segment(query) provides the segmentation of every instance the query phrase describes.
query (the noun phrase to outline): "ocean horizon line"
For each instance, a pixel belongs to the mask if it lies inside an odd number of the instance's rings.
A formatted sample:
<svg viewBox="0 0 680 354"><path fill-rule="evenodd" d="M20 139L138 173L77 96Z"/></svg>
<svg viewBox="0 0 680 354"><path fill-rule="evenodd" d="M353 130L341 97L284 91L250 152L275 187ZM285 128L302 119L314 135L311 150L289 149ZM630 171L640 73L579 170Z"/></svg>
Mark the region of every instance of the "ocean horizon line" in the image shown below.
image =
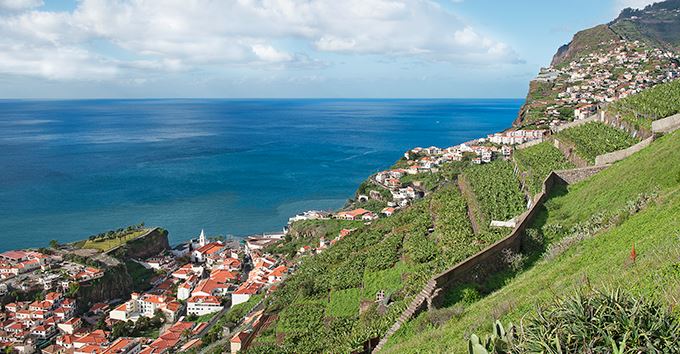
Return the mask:
<svg viewBox="0 0 680 354"><path fill-rule="evenodd" d="M25 97L21 98L0 98L0 102L5 101L146 101L169 100L193 100L248 101L277 101L275 100L290 101L298 100L310 101L319 100L317 101L332 100L341 101L345 100L350 101L407 101L411 100L416 101L445 101L458 100L462 101L467 100L525 100L525 98L501 97L473 97L469 98L459 97L384 97L306 97L280 97L268 98L264 97L260 98L256 97L135 97L127 98L123 97L79 98L36 98Z"/></svg>

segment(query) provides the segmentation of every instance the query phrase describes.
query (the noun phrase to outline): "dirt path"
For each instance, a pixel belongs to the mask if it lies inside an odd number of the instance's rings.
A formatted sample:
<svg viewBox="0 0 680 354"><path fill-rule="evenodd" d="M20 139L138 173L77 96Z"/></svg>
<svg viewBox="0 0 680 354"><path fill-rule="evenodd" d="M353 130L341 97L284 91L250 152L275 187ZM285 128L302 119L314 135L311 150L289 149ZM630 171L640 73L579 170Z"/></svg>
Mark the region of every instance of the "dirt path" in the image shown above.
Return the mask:
<svg viewBox="0 0 680 354"><path fill-rule="evenodd" d="M460 191L463 197L466 201L467 207L467 212L474 234L477 235L480 233L480 227L477 220L483 220L480 208L477 200L469 185L465 179L464 175L460 175L457 180L457 184Z"/></svg>

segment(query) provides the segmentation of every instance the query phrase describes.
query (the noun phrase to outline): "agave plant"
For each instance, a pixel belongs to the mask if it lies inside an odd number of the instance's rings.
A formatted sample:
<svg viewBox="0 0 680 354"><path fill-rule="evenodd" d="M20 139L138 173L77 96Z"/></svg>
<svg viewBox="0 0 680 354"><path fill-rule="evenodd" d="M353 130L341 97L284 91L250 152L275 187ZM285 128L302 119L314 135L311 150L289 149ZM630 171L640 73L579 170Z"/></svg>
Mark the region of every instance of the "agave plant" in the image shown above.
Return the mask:
<svg viewBox="0 0 680 354"><path fill-rule="evenodd" d="M494 332L482 342L478 336L474 334L471 335L468 344L469 354L487 354L491 353L496 354L500 354L511 353L513 346L513 342L515 330L515 327L511 322L506 330L500 321L497 320L494 324Z"/></svg>
<svg viewBox="0 0 680 354"><path fill-rule="evenodd" d="M535 316L528 321L522 330L523 336L517 340L517 350L521 352L579 353L583 352L604 353L680 353L680 321L667 312L664 306L643 298L636 298L617 289L609 292L596 291L591 295L577 294L569 298L556 300L551 306L540 309Z"/></svg>

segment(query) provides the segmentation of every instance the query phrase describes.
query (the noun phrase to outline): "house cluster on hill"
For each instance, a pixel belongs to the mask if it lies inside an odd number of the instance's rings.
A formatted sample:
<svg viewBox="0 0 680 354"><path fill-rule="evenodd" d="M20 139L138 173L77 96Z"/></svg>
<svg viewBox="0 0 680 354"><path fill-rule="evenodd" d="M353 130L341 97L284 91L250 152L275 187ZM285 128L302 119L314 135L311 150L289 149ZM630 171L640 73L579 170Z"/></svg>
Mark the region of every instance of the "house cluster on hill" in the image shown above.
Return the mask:
<svg viewBox="0 0 680 354"><path fill-rule="evenodd" d="M596 112L600 106L642 91L657 84L670 81L680 77L679 56L673 52L651 47L639 41L613 40L600 44L600 48L567 63L542 69L538 76L534 79L535 83L551 85L551 89L530 103L533 108L538 110L543 118L535 123L546 124L558 125L561 121L573 119L577 120L585 118Z"/></svg>
<svg viewBox="0 0 680 354"><path fill-rule="evenodd" d="M263 253L264 246L278 241L282 238L262 236L249 238L245 245L234 241L209 240L203 231L199 237L190 241L186 247L140 259L130 259L155 274L150 280L151 288L142 292L131 292L126 300L114 299L79 309L74 298L67 296L77 283L83 286L104 276L104 270L72 260L66 261L63 253L56 250L53 255L31 250L17 250L0 253L0 288L7 294L9 289L17 289L23 293L31 291L38 295L31 301L16 301L6 304L0 313L0 347L23 353L144 353L149 354L187 351L201 345L200 336L212 325L205 320L197 322L193 319L212 317L248 300L256 294L274 291L276 287L289 273L289 266L274 256ZM145 331L121 332L121 328L146 328L154 321L163 329L156 336L150 337ZM33 284L23 290L20 283Z"/></svg>

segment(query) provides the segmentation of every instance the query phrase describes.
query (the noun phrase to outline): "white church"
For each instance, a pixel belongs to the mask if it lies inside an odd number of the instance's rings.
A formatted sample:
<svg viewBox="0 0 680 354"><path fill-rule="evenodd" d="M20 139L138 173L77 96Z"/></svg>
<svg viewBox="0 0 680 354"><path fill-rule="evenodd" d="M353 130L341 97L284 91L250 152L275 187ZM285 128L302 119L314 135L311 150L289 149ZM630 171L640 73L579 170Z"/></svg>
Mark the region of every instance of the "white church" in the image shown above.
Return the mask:
<svg viewBox="0 0 680 354"><path fill-rule="evenodd" d="M208 239L205 235L204 230L202 229L198 238L194 238L185 243L183 243L174 248L172 251L173 254L178 257L188 255L194 250L196 250L204 246L209 243Z"/></svg>

